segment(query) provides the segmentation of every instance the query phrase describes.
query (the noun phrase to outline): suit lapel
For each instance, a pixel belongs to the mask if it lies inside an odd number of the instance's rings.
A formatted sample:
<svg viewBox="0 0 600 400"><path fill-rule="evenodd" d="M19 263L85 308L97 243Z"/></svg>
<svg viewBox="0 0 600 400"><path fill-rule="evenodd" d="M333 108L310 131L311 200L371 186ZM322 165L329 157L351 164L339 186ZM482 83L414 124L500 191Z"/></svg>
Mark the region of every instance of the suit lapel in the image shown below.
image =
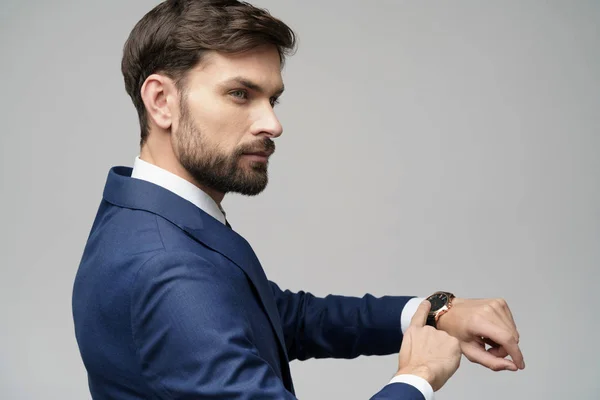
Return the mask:
<svg viewBox="0 0 600 400"><path fill-rule="evenodd" d="M264 271L256 255L247 241L238 234L218 221L214 220L206 221L206 225L201 229L195 229L184 226L184 230L192 236L198 241L227 258L243 270L257 290L261 302L264 307L284 353L286 362L288 361L286 348L282 328L281 322L271 289ZM213 223L218 225L213 226Z"/></svg>

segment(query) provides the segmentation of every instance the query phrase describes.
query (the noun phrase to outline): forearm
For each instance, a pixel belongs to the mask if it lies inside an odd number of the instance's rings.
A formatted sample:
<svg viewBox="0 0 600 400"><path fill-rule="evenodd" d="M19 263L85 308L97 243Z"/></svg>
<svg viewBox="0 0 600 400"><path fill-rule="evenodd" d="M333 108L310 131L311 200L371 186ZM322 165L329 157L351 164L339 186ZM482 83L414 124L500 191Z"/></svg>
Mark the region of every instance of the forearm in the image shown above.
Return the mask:
<svg viewBox="0 0 600 400"><path fill-rule="evenodd" d="M405 304L412 297L386 296L378 298L368 294L361 298L344 296L330 295L323 298L316 297L309 293L303 292L293 293L288 290L282 292L275 284L271 282L283 327L289 358L303 360L310 358L354 358L360 355L385 355L399 352L402 339L400 316Z"/></svg>

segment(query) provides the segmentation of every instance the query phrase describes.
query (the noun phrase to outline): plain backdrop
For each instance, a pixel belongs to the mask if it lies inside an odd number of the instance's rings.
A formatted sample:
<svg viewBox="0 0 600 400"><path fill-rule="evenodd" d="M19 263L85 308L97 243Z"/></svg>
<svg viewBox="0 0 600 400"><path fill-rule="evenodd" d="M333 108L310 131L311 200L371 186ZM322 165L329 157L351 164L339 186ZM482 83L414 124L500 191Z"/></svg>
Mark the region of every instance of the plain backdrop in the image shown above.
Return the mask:
<svg viewBox="0 0 600 400"><path fill-rule="evenodd" d="M269 277L283 287L323 295L401 294L425 296L441 288L463 297L504 297L511 307L520 332L527 369L516 373L494 373L463 358L460 370L437 395L437 399L492 400L517 399L597 399L600 394L600 352L598 347L600 280L600 1L327 1L257 0L253 4L267 8L299 34L299 52L288 60L284 74L286 91L277 110L285 130L270 165L270 183L264 194L251 198L231 194L223 203L232 224L253 245ZM74 336L70 302L73 280L111 165L131 165L138 152L139 131L135 109L125 92L120 69L122 46L135 23L159 2L148 0L63 1L1 0L0 5L1 237L0 270L0 399L90 399L84 370ZM396 372L397 355L341 360L315 360L291 363L298 396L303 399L368 399Z"/></svg>

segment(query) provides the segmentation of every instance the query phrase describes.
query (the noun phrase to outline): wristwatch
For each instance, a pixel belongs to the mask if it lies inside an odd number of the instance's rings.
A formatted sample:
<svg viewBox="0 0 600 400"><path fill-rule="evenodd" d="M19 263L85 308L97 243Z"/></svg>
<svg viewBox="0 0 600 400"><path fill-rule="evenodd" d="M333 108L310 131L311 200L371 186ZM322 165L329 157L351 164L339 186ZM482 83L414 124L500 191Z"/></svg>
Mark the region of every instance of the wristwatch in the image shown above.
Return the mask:
<svg viewBox="0 0 600 400"><path fill-rule="evenodd" d="M452 302L455 297L451 292L437 291L426 299L431 302L431 308L428 315L427 319L426 324L431 326L437 329L437 323L440 317L444 314L449 311L452 306Z"/></svg>

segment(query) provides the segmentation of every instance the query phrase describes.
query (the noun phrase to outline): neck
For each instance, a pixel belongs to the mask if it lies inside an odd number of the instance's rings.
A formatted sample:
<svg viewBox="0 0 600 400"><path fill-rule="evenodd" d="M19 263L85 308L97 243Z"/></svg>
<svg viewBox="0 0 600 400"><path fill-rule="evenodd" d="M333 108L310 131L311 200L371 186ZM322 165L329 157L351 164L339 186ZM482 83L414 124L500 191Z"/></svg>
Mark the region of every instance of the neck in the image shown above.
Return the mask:
<svg viewBox="0 0 600 400"><path fill-rule="evenodd" d="M146 143L142 147L140 151L140 159L157 166L178 176L190 182L207 194L220 206L225 194L222 192L217 191L196 181L178 161L172 151L170 155L165 155L153 150L151 146ZM166 146L161 147L171 149L170 144Z"/></svg>

